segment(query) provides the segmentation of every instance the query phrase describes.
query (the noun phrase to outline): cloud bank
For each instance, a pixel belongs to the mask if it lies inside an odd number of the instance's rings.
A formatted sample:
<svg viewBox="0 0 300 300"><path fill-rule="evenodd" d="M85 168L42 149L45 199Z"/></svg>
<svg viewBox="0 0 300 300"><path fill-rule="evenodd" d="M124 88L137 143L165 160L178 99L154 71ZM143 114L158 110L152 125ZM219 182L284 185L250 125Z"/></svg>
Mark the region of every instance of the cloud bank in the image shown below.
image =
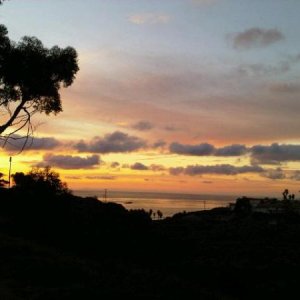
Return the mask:
<svg viewBox="0 0 300 300"><path fill-rule="evenodd" d="M208 165L210 166L204 165L190 165L186 167L180 167L170 168L169 171L171 175L180 175L182 174L192 176L203 175L207 174L228 175L236 175L246 173L260 173L264 171L263 167L257 166L243 166L239 167L228 164L220 164L218 165Z"/></svg>
<svg viewBox="0 0 300 300"><path fill-rule="evenodd" d="M99 165L101 161L99 156L95 155L84 157L68 155L57 155L49 154L49 153L44 155L42 163L38 164L38 166L42 167L47 166L56 167L62 169L92 169L98 165Z"/></svg>
<svg viewBox="0 0 300 300"><path fill-rule="evenodd" d="M247 151L247 149L245 145L237 144L235 144L227 146L220 148L216 148L213 144L203 143L195 145L190 145L177 143L173 142L169 147L170 154L171 153L184 155L203 156L212 156L210 155L219 156L239 156L244 155Z"/></svg>
<svg viewBox="0 0 300 300"><path fill-rule="evenodd" d="M275 169L267 170L266 172L262 174L262 176L273 180L285 179L286 177L285 173L284 172L281 168L277 168Z"/></svg>
<svg viewBox="0 0 300 300"><path fill-rule="evenodd" d="M132 128L136 130L142 131L146 131L150 130L155 127L154 126L153 124L147 121L140 121L132 125Z"/></svg>
<svg viewBox="0 0 300 300"><path fill-rule="evenodd" d="M113 132L115 133L105 135L103 138L99 137L96 137L89 142L81 141L74 145L74 148L80 152L100 153L104 154L111 153L123 153L137 151L146 146L146 142L138 137L128 135L128 134L119 131Z"/></svg>
<svg viewBox="0 0 300 300"><path fill-rule="evenodd" d="M300 93L300 84L298 83L292 83L279 82L271 84L269 88L271 92L286 94L289 94Z"/></svg>
<svg viewBox="0 0 300 300"><path fill-rule="evenodd" d="M52 150L62 145L62 143L55 138L51 137L29 137L29 138L25 146L24 150ZM6 145L4 140L0 140L0 147L3 147L5 143L4 151L20 151L23 147L26 140L23 136L15 134L16 135L12 135L12 138L7 141Z"/></svg>
<svg viewBox="0 0 300 300"><path fill-rule="evenodd" d="M129 169L136 170L142 170L140 171L150 170L156 172L160 171L164 171L167 169L164 166L156 164L152 164L149 166L147 166L139 162L137 162L129 167L131 168Z"/></svg>
<svg viewBox="0 0 300 300"><path fill-rule="evenodd" d="M282 32L281 32L277 29L266 29L255 27L254 27L238 33L233 36L233 46L234 48L243 50L260 47L265 47L284 39L284 36Z"/></svg>
<svg viewBox="0 0 300 300"><path fill-rule="evenodd" d="M236 157L243 156L248 154L253 164L279 164L280 162L295 161L300 161L300 145L288 144L282 144L274 143L270 145L255 145L251 147L246 147L246 145L240 144L235 144L218 148L211 144L205 143L198 144L194 145L190 145L177 143L171 143L169 147L170 154L171 153L182 155L201 156L209 156L232 157Z"/></svg>
<svg viewBox="0 0 300 300"><path fill-rule="evenodd" d="M93 175L89 176L85 176L86 179L93 180L116 180L117 178L116 176L106 175L96 175L92 176Z"/></svg>
<svg viewBox="0 0 300 300"><path fill-rule="evenodd" d="M267 164L277 164L281 162L294 161L300 161L300 145L285 144L281 144L273 143L272 145L268 146L260 145L256 145L254 146L250 149L251 153L251 157L256 163Z"/></svg>
<svg viewBox="0 0 300 300"><path fill-rule="evenodd" d="M207 143L203 143L196 145L192 145L182 144L175 142L169 146L169 151L172 153L180 154L184 155L188 155L203 156L212 155L215 151L215 147L212 145Z"/></svg>

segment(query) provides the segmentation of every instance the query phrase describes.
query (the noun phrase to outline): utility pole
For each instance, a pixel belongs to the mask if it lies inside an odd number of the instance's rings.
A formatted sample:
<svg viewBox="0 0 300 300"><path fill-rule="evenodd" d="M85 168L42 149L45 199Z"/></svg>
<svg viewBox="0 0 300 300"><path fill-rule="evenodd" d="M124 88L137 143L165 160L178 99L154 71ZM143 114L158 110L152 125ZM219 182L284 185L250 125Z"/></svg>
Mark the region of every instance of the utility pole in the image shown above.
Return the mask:
<svg viewBox="0 0 300 300"><path fill-rule="evenodd" d="M12 157L10 157L9 160L9 180L8 183L10 189L11 186L11 171Z"/></svg>

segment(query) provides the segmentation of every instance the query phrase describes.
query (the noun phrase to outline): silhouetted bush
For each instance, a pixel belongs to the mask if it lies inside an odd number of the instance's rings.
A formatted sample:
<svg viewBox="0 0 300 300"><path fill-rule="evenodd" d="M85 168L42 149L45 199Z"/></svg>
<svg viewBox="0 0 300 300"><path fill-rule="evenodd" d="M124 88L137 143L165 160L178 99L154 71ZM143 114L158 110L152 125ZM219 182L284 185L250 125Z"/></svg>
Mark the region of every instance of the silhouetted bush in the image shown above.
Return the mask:
<svg viewBox="0 0 300 300"><path fill-rule="evenodd" d="M50 167L46 167L42 169L40 168L33 168L27 175L22 172L18 172L12 175L13 180L15 184L14 189L32 194L36 194L41 195L47 197L55 195L62 195L72 193L68 188L66 183L62 182L60 178L58 173L52 171Z"/></svg>
<svg viewBox="0 0 300 300"><path fill-rule="evenodd" d="M129 211L129 216L132 222L139 226L146 225L152 222L151 217L148 212L147 212L143 209L134 209Z"/></svg>
<svg viewBox="0 0 300 300"><path fill-rule="evenodd" d="M4 180L3 177L4 174L2 173L0 173L0 188L1 188L8 184L8 181Z"/></svg>
<svg viewBox="0 0 300 300"><path fill-rule="evenodd" d="M235 205L234 212L239 215L249 215L252 211L252 207L250 202L248 198L244 198L244 197L242 198L238 198Z"/></svg>

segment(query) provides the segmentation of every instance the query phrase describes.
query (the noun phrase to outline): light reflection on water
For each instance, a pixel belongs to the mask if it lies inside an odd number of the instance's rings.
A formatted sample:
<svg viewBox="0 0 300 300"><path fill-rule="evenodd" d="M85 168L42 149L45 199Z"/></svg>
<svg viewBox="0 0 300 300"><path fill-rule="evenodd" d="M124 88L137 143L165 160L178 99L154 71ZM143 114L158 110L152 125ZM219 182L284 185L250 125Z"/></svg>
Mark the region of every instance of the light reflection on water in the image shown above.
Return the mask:
<svg viewBox="0 0 300 300"><path fill-rule="evenodd" d="M106 200L104 197L104 193L103 189L98 191L76 191L75 194L82 196L95 196L102 201L114 202L122 205L127 209L143 209L147 211L151 210L156 213L158 209L163 213L163 217L167 217L183 211L188 212L203 210L207 210L218 207L225 207L236 200L234 196L222 196L185 194L159 193L135 192L124 192L108 191Z"/></svg>
<svg viewBox="0 0 300 300"><path fill-rule="evenodd" d="M189 212L202 210L206 210L218 207L226 207L232 201L226 200L189 200L167 199L135 199L125 198L123 199L111 199L108 201L115 202L121 204L128 209L143 209L147 211L151 209L155 213L158 209L162 212L164 217L171 216L179 212L183 212L184 211Z"/></svg>

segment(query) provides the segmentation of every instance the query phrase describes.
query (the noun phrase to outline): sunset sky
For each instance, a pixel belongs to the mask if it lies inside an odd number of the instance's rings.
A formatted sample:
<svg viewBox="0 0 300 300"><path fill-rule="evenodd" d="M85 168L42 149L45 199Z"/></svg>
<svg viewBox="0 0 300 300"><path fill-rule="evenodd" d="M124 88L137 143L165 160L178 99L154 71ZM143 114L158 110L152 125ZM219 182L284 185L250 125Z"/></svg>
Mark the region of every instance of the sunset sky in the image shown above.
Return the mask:
<svg viewBox="0 0 300 300"><path fill-rule="evenodd" d="M17 41L25 35L38 37L48 48L57 45L61 47L72 46L78 51L80 69L72 86L61 90L64 111L56 116L35 115L34 123L37 127L31 148L17 154L20 145L7 145L0 153L0 172L7 175L9 155L13 156L13 172L28 171L33 166L51 165L68 184L71 189L102 189L245 195L279 196L286 187L299 198L300 182L300 0L106 0L8 0L0 8L0 22L8 28L10 39Z"/></svg>

